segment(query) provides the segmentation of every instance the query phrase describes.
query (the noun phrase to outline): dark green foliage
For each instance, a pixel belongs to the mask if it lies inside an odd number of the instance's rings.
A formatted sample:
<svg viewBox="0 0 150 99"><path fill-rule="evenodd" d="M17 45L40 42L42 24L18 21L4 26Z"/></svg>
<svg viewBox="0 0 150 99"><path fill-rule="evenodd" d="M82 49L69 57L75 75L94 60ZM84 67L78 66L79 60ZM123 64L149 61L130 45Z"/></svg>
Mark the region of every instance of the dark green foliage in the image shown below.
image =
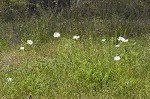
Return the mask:
<svg viewBox="0 0 150 99"><path fill-rule="evenodd" d="M116 15L123 19L137 19L146 18L150 17L150 1L148 0L124 0L126 1L120 0L112 0L114 1L106 0L80 0L76 9L75 5L76 5L74 1L72 0L71 2L73 10L79 9L78 10L78 14L82 14L82 16L86 17L97 16L101 16L103 20L104 19L111 18L111 16L115 14ZM13 8L17 8L14 6L18 6L23 4L24 6L29 7L28 5L30 2L31 6L35 6L34 9L30 8L28 9L34 10L36 6L41 5L42 5L41 9L42 7L46 8L49 6L45 4L49 4L51 8L55 8L52 6L56 5L51 3L50 4L50 0L49 3L42 4L40 3L41 1L39 0L35 2L31 2L35 0L30 0L29 2L26 0L22 1L18 0L12 2L11 0L2 0L1 3L1 8L5 8L5 9L10 7L13 6ZM58 6L60 6L60 7L65 4L63 4L58 2ZM14 10L20 10L22 9L18 8ZM51 1L52 3L53 1L53 0ZM6 14L8 12L7 10ZM12 13L11 10L10 13ZM24 8L27 9L29 8ZM24 13L23 11L22 14ZM45 0L44 2L46 2ZM65 2L67 2L66 0ZM15 13L14 11L13 13ZM61 4L63 5L60 5Z"/></svg>

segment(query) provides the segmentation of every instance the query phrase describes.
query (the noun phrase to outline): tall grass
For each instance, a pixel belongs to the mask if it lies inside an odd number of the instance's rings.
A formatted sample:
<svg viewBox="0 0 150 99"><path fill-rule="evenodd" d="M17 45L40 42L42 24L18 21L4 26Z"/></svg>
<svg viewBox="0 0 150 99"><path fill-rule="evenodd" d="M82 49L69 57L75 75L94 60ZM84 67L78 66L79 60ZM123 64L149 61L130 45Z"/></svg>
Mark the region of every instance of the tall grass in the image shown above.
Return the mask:
<svg viewBox="0 0 150 99"><path fill-rule="evenodd" d="M141 99L150 99L150 64L149 60L150 50L149 26L148 18L146 13L141 13L146 17L132 16L132 15L125 19L123 13L117 12L117 7L123 5L127 5L132 2L122 2L119 0L109 2L105 1L105 2L94 0L93 1L83 0L83 5L75 9L71 9L70 17L65 17L67 16L62 14L54 15L50 14L40 9L40 17L35 15L31 16L15 16L18 14L13 12L14 16L7 20L7 12L0 17L0 89L0 98L5 99L23 99L32 98L38 99L61 98L66 98L105 99L126 99L130 98ZM130 40L127 42L122 42L118 41L119 35ZM60 38L53 38L53 32L60 32ZM73 39L73 35L78 35L81 37L77 40ZM27 40L30 40L34 41L32 45L27 44ZM121 60L114 60L114 56L119 56ZM135 0L138 5L142 6L143 5ZM136 5L134 10L139 10ZM20 50L20 47L24 47L24 50ZM119 47L115 47L115 45L120 45ZM100 7L102 12L99 12ZM146 5L142 8L146 7L149 5ZM116 5L112 8L113 4ZM4 13L2 7L2 13ZM8 79L12 77L12 80Z"/></svg>
<svg viewBox="0 0 150 99"><path fill-rule="evenodd" d="M150 97L149 90L149 65L149 56L150 54L148 50L150 46L143 44L149 39L147 38L144 40L140 39L140 44L138 39L129 39L129 42L125 43L119 43L121 47L115 47L114 40L116 39L107 37L105 42L101 41L102 37L96 37L97 40L87 36L86 38L76 41L71 38L62 37L57 39L42 46L36 46L35 44L28 46L26 46L24 51L19 51L19 47L8 53L2 52L3 57L1 57L2 62L1 65L1 82L0 86L1 90L1 97L6 98L25 98L29 97L38 98L97 98L146 98ZM121 60L115 62L114 57L117 55L121 56ZM12 78L12 81L8 82L6 78Z"/></svg>

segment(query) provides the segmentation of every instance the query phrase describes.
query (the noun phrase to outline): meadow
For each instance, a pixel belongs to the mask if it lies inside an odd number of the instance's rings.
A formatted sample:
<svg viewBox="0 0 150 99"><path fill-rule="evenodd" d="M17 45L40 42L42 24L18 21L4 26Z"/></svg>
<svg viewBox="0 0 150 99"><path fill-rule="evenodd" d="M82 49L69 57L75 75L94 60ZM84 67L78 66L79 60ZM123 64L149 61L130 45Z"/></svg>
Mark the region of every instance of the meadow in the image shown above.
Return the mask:
<svg viewBox="0 0 150 99"><path fill-rule="evenodd" d="M150 97L150 49L150 36L149 23L139 19L137 20L120 20L117 15L112 15L113 18L104 20L100 17L95 15L86 17L81 15L76 15L77 12L73 13L69 19L64 16L62 17L50 16L43 12L40 17L31 16L33 17L16 18L19 20L12 20L6 21L5 18L0 17L0 98L3 99L70 99L149 99Z"/></svg>

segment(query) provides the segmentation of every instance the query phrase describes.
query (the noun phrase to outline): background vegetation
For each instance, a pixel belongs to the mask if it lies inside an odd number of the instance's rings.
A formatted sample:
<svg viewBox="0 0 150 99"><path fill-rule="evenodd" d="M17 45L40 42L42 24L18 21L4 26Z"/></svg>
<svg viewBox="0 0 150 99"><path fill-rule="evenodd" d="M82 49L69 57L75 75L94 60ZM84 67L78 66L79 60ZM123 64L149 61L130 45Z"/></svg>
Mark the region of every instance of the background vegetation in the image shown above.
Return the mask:
<svg viewBox="0 0 150 99"><path fill-rule="evenodd" d="M28 4L27 0L1 0L0 3L0 97L3 99L25 99L29 98L38 99L61 98L73 98L106 99L110 98L123 99L133 98L138 99L150 99L150 64L149 60L150 52L150 39L149 35L150 31L150 1L148 0L81 0L77 7L73 1L69 16L65 11L56 14L52 14L50 9L46 11L37 5L38 14L30 15L28 11ZM127 42L122 42L118 41L119 35L130 40ZM53 38L53 32L58 32L61 34L60 38ZM75 35L79 35L80 37L77 41L71 38ZM113 60L115 56L120 56L121 59L117 61ZM27 40L32 40L33 44L31 45L27 44ZM20 50L21 45L26 49ZM115 45L120 45L119 47L115 47ZM12 80L7 79L12 77Z"/></svg>

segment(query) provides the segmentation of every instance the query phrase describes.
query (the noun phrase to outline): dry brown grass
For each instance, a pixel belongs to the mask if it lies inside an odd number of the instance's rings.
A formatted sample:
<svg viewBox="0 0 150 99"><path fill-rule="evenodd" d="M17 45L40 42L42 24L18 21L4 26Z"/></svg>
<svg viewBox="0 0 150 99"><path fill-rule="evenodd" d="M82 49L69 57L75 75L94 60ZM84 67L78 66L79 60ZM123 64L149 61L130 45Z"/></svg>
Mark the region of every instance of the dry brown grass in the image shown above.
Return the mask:
<svg viewBox="0 0 150 99"><path fill-rule="evenodd" d="M40 58L40 59L42 58L53 57L55 55L56 51L56 46L55 46L51 43L47 43L43 45L40 45L39 47L32 50L26 51L26 47L24 51L20 50L19 51L19 46L16 50L16 48L11 50L12 51L4 51L0 53L0 65L3 66L12 66L10 65L16 66L20 66L18 65L22 64L26 62L26 60L32 61L37 60Z"/></svg>

